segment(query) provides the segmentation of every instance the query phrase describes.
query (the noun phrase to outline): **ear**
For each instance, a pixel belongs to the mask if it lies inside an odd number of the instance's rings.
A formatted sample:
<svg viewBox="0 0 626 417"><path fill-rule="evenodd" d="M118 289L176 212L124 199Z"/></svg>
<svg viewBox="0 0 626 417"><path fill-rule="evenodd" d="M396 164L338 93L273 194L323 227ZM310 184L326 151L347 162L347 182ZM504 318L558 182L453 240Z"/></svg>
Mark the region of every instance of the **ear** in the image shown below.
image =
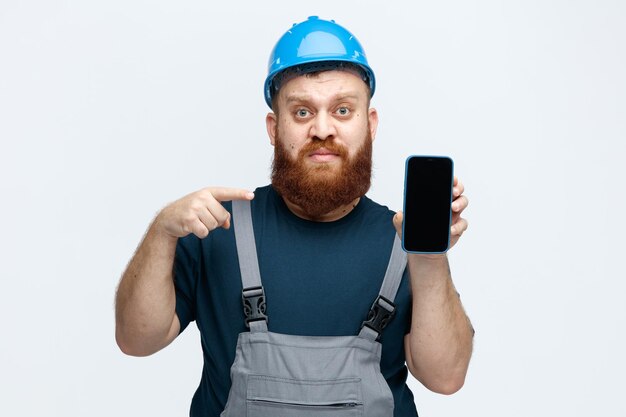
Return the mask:
<svg viewBox="0 0 626 417"><path fill-rule="evenodd" d="M372 143L375 139L377 130L378 122L378 114L376 109L371 107L368 111L368 115L369 125L372 141Z"/></svg>
<svg viewBox="0 0 626 417"><path fill-rule="evenodd" d="M274 147L277 134L277 116L272 112L271 112L267 114L266 119L266 126L271 145Z"/></svg>

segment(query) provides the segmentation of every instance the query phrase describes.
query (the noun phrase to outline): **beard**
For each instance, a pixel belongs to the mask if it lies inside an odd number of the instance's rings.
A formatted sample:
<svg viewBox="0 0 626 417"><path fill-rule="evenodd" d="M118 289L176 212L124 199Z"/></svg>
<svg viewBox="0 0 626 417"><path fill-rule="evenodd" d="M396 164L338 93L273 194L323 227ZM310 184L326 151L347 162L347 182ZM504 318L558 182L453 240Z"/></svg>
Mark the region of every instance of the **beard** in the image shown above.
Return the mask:
<svg viewBox="0 0 626 417"><path fill-rule="evenodd" d="M363 196L369 189L371 184L372 162L372 145L371 134L369 128L364 143L353 157L349 157L347 149L331 140L314 140L306 144L299 152L295 160L290 156L278 131L272 166L271 182L274 189L284 198L300 207L308 217L314 220L322 218L326 214ZM341 162L311 164L306 162L308 155L321 148L325 148L339 155Z"/></svg>

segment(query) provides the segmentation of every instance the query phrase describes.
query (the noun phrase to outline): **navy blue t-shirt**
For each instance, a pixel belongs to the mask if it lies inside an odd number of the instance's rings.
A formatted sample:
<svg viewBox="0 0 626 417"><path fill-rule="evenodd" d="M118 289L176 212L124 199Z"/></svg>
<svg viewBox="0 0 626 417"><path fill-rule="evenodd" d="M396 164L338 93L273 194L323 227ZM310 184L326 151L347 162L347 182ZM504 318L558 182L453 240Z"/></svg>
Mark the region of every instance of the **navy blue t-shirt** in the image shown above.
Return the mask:
<svg viewBox="0 0 626 417"><path fill-rule="evenodd" d="M325 336L356 335L380 289L390 255L395 232L392 222L393 212L364 196L348 215L334 222L317 222L304 220L294 215L271 186L256 189L251 208L261 277L266 296L269 331L297 335ZM191 235L178 240L174 268L176 295L176 312L181 324L181 333L194 319L200 331L204 362L201 382L192 400L190 417L218 417L225 407L231 385L230 368L234 360L238 334L246 331L241 295L242 287L233 229L218 228L203 240ZM397 306L396 315L384 331L381 339L382 345L381 371L388 383L394 396L396 417L417 417L413 396L406 383L407 374L403 341L410 328L411 297L406 270L395 300ZM224 205L231 212L231 204L227 201Z"/></svg>

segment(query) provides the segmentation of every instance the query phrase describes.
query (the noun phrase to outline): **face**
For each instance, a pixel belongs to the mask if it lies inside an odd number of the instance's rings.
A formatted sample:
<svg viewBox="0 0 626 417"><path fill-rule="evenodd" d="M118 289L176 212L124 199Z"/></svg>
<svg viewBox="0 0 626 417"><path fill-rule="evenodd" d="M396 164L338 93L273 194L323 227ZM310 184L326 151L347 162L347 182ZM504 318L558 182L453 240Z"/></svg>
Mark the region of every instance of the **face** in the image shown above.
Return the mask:
<svg viewBox="0 0 626 417"><path fill-rule="evenodd" d="M291 157L296 159L301 148L312 142L332 142L346 149L350 157L354 156L369 134L374 139L378 121L376 110L369 107L369 91L365 83L354 73L347 71L325 71L312 76L300 76L287 81L279 91L277 99L277 114L271 113L267 115L266 122L271 144L276 146L277 141L281 141ZM304 161L312 166L319 163L340 164L342 159L331 153L320 152L308 156Z"/></svg>
<svg viewBox="0 0 626 417"><path fill-rule="evenodd" d="M348 71L328 71L309 76L299 76L284 84L277 98L277 114L270 113L267 117L267 127L271 142L275 147L272 180L274 187L282 196L298 206L310 217L315 219L362 196L369 189L371 174L371 148L377 125L377 112L369 107L369 90L359 77Z"/></svg>

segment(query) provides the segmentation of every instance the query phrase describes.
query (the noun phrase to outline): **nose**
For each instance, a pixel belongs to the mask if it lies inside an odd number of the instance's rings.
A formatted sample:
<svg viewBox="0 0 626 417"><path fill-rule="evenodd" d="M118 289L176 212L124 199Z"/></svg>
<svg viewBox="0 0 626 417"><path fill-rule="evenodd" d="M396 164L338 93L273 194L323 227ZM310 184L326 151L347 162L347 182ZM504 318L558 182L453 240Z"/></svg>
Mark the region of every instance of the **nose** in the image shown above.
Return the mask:
<svg viewBox="0 0 626 417"><path fill-rule="evenodd" d="M329 139L333 139L336 134L336 129L333 118L329 114L325 112L318 112L315 117L312 123L310 133L311 138L324 141Z"/></svg>

